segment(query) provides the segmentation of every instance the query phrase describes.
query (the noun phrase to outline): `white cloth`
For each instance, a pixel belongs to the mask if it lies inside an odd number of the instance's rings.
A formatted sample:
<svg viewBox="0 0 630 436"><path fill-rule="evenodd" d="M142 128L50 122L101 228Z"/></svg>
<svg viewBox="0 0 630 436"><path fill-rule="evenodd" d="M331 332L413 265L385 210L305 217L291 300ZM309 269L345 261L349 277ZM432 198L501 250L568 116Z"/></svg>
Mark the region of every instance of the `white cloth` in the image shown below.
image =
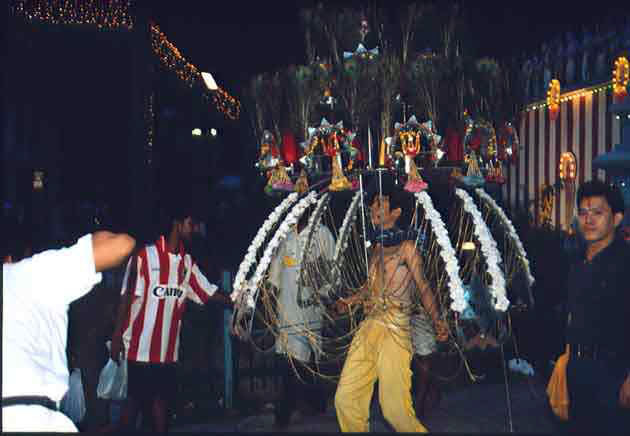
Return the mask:
<svg viewBox="0 0 630 436"><path fill-rule="evenodd" d="M89 292L102 278L95 270L91 235L85 235L73 246L56 250L48 250L14 264L3 264L3 305L2 356L2 397L31 395L46 396L58 403L69 388L69 375L66 356L68 317L67 313L69 304ZM2 431L35 431L59 432L77 431L71 421L61 413L52 411L41 406L11 406L2 409Z"/></svg>
<svg viewBox="0 0 630 436"><path fill-rule="evenodd" d="M276 341L275 348L276 353L283 354L289 354L303 361L309 361L312 352L317 354L319 340L317 333L321 328L323 308L315 303L301 308L298 303L298 279L302 259L305 258L309 261L314 261L320 258L330 261L334 258L335 240L329 229L320 224L314 231L308 254L304 250L308 234L304 230L298 235L296 231L291 231L278 249L272 260L269 275L269 281L279 290L278 299L278 310L280 339ZM302 287L302 301L307 300L313 297L314 288ZM308 334L309 332L317 335Z"/></svg>
<svg viewBox="0 0 630 436"><path fill-rule="evenodd" d="M423 308L419 313L412 315L410 319L412 345L414 353L420 356L426 356L435 352L437 348L435 333L431 319Z"/></svg>

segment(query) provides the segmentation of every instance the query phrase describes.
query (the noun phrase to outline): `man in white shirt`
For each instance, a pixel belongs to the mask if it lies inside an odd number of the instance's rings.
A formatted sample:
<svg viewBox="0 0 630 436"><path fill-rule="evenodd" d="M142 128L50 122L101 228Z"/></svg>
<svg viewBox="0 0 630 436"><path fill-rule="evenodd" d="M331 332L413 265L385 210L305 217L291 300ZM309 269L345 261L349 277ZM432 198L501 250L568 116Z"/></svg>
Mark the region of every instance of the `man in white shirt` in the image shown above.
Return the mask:
<svg viewBox="0 0 630 436"><path fill-rule="evenodd" d="M15 252L3 253L3 292L2 367L2 430L10 432L20 431L71 432L78 431L72 421L58 410L60 400L68 389L69 376L66 354L66 347L69 304L90 291L94 285L101 281L101 272L120 264L132 251L136 241L126 234L118 234L103 231L81 237L76 244L66 248L45 251L15 263Z"/></svg>
<svg viewBox="0 0 630 436"><path fill-rule="evenodd" d="M270 267L269 280L278 290L278 300L279 336L276 340L275 351L281 358L280 366L283 367L283 392L275 410L275 425L279 428L286 427L289 423L290 417L300 397L304 397L312 406L316 412L325 412L326 398L321 386L315 386L315 375L304 367L304 363L310 362L312 358L317 359L321 343L320 337L321 333L323 309L317 300L312 283L304 283L299 296L298 283L301 262L308 262L308 267L314 267L317 262L333 261L335 242L329 229L323 225L318 225L315 229L307 253L305 249L308 235L305 227L308 218L304 215L294 230L290 232L275 254ZM287 362L286 356L291 356L292 362ZM299 374L300 382L295 373L296 369ZM305 396L304 388L309 391ZM305 386L304 381L310 382Z"/></svg>

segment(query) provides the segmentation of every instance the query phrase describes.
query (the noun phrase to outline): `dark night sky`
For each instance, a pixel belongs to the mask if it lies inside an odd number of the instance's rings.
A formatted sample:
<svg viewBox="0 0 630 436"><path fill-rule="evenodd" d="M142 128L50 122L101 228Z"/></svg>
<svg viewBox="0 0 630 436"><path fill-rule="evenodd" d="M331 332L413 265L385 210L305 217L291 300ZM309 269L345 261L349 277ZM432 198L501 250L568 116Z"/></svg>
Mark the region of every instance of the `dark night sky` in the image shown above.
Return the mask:
<svg viewBox="0 0 630 436"><path fill-rule="evenodd" d="M221 83L227 84L256 72L266 71L288 64L302 61L303 39L298 20L298 11L301 6L314 4L310 1L284 2L202 2L189 1L161 2L147 8L148 12L158 23L167 35L190 61L201 68L211 71ZM554 2L534 0L521 2L507 1L463 1L464 9L471 20L470 36L476 43L480 55L503 56L533 50L543 42L567 29L579 30L582 24L591 24L602 21L624 11L624 6L610 2L605 6L582 2ZM354 5L363 3L345 1L336 3ZM391 1L392 9L398 6L401 1ZM440 6L452 2L440 1Z"/></svg>

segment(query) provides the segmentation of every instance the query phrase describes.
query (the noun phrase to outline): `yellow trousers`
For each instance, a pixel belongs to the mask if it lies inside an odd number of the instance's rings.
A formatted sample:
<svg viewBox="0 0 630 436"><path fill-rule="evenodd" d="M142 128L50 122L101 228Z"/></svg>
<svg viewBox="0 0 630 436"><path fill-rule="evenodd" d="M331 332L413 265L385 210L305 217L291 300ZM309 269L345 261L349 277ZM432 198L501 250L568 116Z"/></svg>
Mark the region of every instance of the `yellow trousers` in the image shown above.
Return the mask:
<svg viewBox="0 0 630 436"><path fill-rule="evenodd" d="M419 421L412 406L411 389L411 374L410 364L412 356L412 349L409 331L388 327L386 323L373 319L366 319L353 339L339 382L335 397L335 407L340 428L344 432L369 432L369 409L375 382L379 380L379 400L384 416L397 432L427 432L426 428Z"/></svg>

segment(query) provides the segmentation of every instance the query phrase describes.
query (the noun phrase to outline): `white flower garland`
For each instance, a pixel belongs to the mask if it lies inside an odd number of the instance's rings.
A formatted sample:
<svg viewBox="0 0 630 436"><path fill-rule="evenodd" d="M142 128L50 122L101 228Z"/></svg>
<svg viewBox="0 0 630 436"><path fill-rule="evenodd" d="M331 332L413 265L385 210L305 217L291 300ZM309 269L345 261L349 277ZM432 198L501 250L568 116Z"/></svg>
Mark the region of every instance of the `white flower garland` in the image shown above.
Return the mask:
<svg viewBox="0 0 630 436"><path fill-rule="evenodd" d="M497 244L491 235L489 230L471 196L465 191L457 187L455 192L463 201L464 210L472 215L474 226L474 233L481 245L481 250L485 257L489 273L492 279L490 286L490 291L494 298L494 308L500 311L506 311L509 305L509 301L506 296L505 279L503 272L499 265L501 262L501 255L497 248Z"/></svg>
<svg viewBox="0 0 630 436"><path fill-rule="evenodd" d="M307 239L303 250L299 250L298 257L299 260L297 264L302 265L302 258L305 250L310 246L310 242L312 238L313 227L315 223L319 218L323 211L329 197L329 193L327 192L320 197L314 210L310 217L307 225L305 229L303 230L305 235L307 235Z"/></svg>
<svg viewBox="0 0 630 436"><path fill-rule="evenodd" d="M347 248L347 233L348 233L352 223L356 220L357 214L355 213L361 198L361 191L357 191L354 196L344 218L342 225L340 229L338 239L337 239L333 261L336 264L343 249Z"/></svg>
<svg viewBox="0 0 630 436"><path fill-rule="evenodd" d="M421 204L425 212L425 216L429 221L436 236L437 241L441 248L440 255L444 261L449 279L450 295L452 300L451 309L457 312L462 313L468 306L465 297L465 293L462 281L459 275L460 268L456 257L456 253L452 245L444 223L439 213L435 208L431 199L426 191L414 194L419 204Z"/></svg>
<svg viewBox="0 0 630 436"><path fill-rule="evenodd" d="M311 205L317 203L317 192L311 191L308 195L301 199L290 211L280 226L267 246L252 278L246 286L247 295L246 300L247 307L255 308L255 298L261 281L271 261L271 259L275 251L286 237L291 230L291 227L296 224L306 209Z"/></svg>
<svg viewBox="0 0 630 436"><path fill-rule="evenodd" d="M496 203L494 199L481 188L477 188L476 191L480 198L487 202L498 215L502 222L507 227L510 236L514 241L518 251L520 261L524 267L529 287L535 282L535 278L531 274L529 261L527 257L527 254L513 224L506 215L500 206Z"/></svg>
<svg viewBox="0 0 630 436"><path fill-rule="evenodd" d="M288 197L283 200L271 213L258 231L252 242L248 248L245 256L240 265L233 284L233 291L231 295L232 300L236 301L240 293L247 287L246 276L249 272L252 266L256 261L256 253L264 242L269 232L278 220L283 214L298 198L298 193L291 193Z"/></svg>

